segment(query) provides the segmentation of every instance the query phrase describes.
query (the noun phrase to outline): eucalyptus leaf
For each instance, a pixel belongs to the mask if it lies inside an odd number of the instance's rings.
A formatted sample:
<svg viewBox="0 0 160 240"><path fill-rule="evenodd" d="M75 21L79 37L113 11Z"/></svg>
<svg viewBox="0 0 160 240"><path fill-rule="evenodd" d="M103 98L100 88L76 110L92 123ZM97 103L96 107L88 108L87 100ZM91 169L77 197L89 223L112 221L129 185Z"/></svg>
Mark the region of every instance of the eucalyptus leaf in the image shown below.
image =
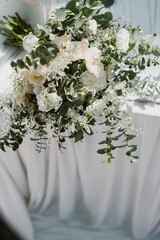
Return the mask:
<svg viewBox="0 0 160 240"><path fill-rule="evenodd" d="M66 9L68 9L72 11L73 13L76 7L76 0L72 0L68 2L66 6Z"/></svg>
<svg viewBox="0 0 160 240"><path fill-rule="evenodd" d="M17 66L22 69L25 67L25 64L23 60L18 59L17 62Z"/></svg>
<svg viewBox="0 0 160 240"><path fill-rule="evenodd" d="M102 0L102 2L106 8L108 8L113 5L115 1L113 0Z"/></svg>
<svg viewBox="0 0 160 240"><path fill-rule="evenodd" d="M80 130L79 131L75 133L75 142L81 141L83 138L83 132L84 131Z"/></svg>
<svg viewBox="0 0 160 240"><path fill-rule="evenodd" d="M64 20L66 16L66 9L64 8L59 8L61 9L56 9L55 14L56 17L61 20Z"/></svg>

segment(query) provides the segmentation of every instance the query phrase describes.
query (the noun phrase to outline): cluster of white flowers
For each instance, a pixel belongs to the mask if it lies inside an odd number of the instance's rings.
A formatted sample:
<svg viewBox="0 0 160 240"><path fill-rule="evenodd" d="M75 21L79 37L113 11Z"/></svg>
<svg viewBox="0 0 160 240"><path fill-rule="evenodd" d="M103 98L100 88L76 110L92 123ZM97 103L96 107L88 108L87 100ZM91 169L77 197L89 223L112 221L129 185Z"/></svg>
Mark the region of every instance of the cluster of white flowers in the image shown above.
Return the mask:
<svg viewBox="0 0 160 240"><path fill-rule="evenodd" d="M89 29L94 33L92 34L96 34L97 32L97 23L93 18L91 21L91 19L87 21L87 25Z"/></svg>
<svg viewBox="0 0 160 240"><path fill-rule="evenodd" d="M37 101L39 110L44 112L48 112L50 110L54 108L55 110L56 112L60 106L62 102L62 98L58 96L56 92L50 93L49 94L47 88L46 88L40 92L37 96Z"/></svg>
<svg viewBox="0 0 160 240"><path fill-rule="evenodd" d="M62 98L58 96L55 89L53 93L48 93L48 89L44 87L44 83L45 83L48 76L56 78L56 74L62 77L65 76L65 69L68 68L68 65L75 61L80 60L85 60L86 71L81 74L80 79L85 86L87 91L90 91L96 93L97 91L105 89L107 85L107 80L112 80L114 76L114 67L115 63L113 61L105 70L102 63L101 58L102 52L96 47L89 47L89 42L87 38L85 38L80 41L73 41L71 34L66 33L59 37L52 33L50 33L50 41L58 47L59 51L56 57L52 59L48 65L44 67L39 63L37 69L30 67L28 71L25 69L21 77L17 78L22 80L17 89L15 88L16 101L19 105L24 103L25 95L27 93L31 93L36 95L38 108L41 111L46 112L52 109L58 109L62 102ZM129 32L124 28L117 33L116 38L116 48L120 51L124 52L128 50L129 44ZM91 116L100 115L103 111L106 105L103 99L98 99L91 104L87 107L86 112ZM30 52L36 46L38 46L38 38L31 33L23 38L23 46L26 51ZM88 20L85 25L91 30L93 34L97 34L97 22L94 20ZM107 39L108 34L104 35Z"/></svg>
<svg viewBox="0 0 160 240"><path fill-rule="evenodd" d="M123 28L119 30L116 37L116 44L117 50L118 48L121 52L125 52L127 51L129 47L129 43L130 35L127 29Z"/></svg>
<svg viewBox="0 0 160 240"><path fill-rule="evenodd" d="M10 129L4 137L0 139L0 149L5 150L5 145L11 147L14 151L18 148L25 134L33 130L36 137L32 140L37 141L37 146L39 153L43 147L43 143L46 138L47 132L45 129L49 123L53 131L52 137L57 136L57 141L59 148L63 147L62 144L67 136L74 138L75 142L83 140L84 133L91 135L95 132L94 127L104 123L107 127L105 140L100 143L106 145L97 152L101 154L107 154L106 160L110 163L113 157L112 150L121 147L127 146L127 150L126 155L136 159L138 157L131 154L137 149L128 142L134 135L128 133L133 132L130 119L126 117L125 109L122 108L122 101L130 92L141 93L144 86L144 81L139 81L138 72L153 64L158 64L158 58L160 55L160 49L156 46L151 46L154 36L146 40L142 33L140 28L127 23L122 19L111 21L113 15L109 12L101 11L102 8L101 1L96 1L94 5L92 1L74 1L70 0L67 4L66 8L55 9L51 15L49 22L42 26L38 25L34 30L28 25L27 31L23 31L22 38L26 33L30 33L23 38L22 44L27 54L23 59L19 59L10 63L14 69L13 80L13 96L5 101L5 106L10 108L11 118ZM114 145L114 141L118 140L121 136L125 137L123 146ZM32 4L38 0L22 0ZM17 46L21 43L20 39L15 39ZM115 135L117 127L121 134ZM15 125L19 126L19 134L17 127L15 130ZM22 22L18 20L18 25ZM69 134L65 132L69 129ZM15 137L13 134L16 129Z"/></svg>
<svg viewBox="0 0 160 240"><path fill-rule="evenodd" d="M106 102L102 99L98 99L95 101L90 105L86 108L86 112L91 116L95 118L99 118L102 113L106 107Z"/></svg>

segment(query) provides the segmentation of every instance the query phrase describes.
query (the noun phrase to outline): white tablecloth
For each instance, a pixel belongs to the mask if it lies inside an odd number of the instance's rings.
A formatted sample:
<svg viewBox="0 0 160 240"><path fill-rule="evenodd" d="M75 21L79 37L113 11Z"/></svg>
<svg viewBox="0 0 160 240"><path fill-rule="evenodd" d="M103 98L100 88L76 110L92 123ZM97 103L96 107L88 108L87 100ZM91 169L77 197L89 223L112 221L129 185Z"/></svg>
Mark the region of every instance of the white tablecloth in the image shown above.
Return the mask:
<svg viewBox="0 0 160 240"><path fill-rule="evenodd" d="M128 103L128 110L132 111L133 118L133 122L137 128L141 128L146 132L133 141L138 145L138 154L140 159L138 164L130 164L125 158L125 149L115 152L116 158L111 165L105 164L101 164L101 156L96 153L98 146L98 142L102 139L101 129L92 137L87 136L82 143L74 144L71 139L67 141L66 145L67 149L61 154L57 148L56 142L52 141L51 148L40 154L36 153L34 145L26 138L20 148L17 152L7 151L7 153L0 152L0 214L15 231L25 240L86 240L96 239L99 240L121 240L146 239L144 240L160 239L160 182L159 163L160 149L159 145L160 139L160 106L151 104ZM50 0L42 0L34 6L30 6L17 0L3 0L0 4L2 4L1 13L6 14L10 14L18 11L33 23L39 20L41 15L42 22L47 18L47 14L50 7L55 2ZM8 48L1 48L1 65L0 69L3 82L5 85L9 61L19 54ZM59 4L63 3L58 1Z"/></svg>
<svg viewBox="0 0 160 240"><path fill-rule="evenodd" d="M34 239L56 239L71 239L75 240L90 239L114 239L118 240L131 239L139 239L160 232L160 190L159 186L160 182L159 163L160 150L159 146L160 138L160 106L156 106L140 104L136 104L132 106L133 114L133 121L138 129L140 127L146 132L134 141L138 146L138 153L140 160L138 164L132 164L125 160L125 150L115 152L116 158L111 165L100 163L101 156L96 154L97 144L101 139L102 134L98 133L93 137L86 137L83 143L74 144L70 139L66 144L67 149L61 154L58 150L55 142L53 141L50 149L45 151L41 155L35 152L33 143L26 139L20 149L14 153L10 150L5 153L0 152L0 211L10 225L25 239L29 240Z"/></svg>

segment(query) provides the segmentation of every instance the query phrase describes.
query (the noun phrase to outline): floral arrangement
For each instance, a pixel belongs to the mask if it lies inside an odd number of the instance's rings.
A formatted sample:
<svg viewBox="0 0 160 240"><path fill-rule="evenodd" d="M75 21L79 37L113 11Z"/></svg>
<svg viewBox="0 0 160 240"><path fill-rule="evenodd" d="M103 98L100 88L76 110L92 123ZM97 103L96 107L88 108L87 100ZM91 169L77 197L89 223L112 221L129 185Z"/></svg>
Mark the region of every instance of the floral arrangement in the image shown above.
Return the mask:
<svg viewBox="0 0 160 240"><path fill-rule="evenodd" d="M45 148L45 144L49 144L51 138L56 137L59 148L63 148L66 137L73 138L75 142L81 141L85 134L92 135L98 126L106 125L106 129L104 139L99 143L102 147L98 149L98 153L106 155L102 161L110 163L114 157L113 150L124 147L126 148L126 154L133 163L138 157L133 153L137 150L137 146L130 143L137 133L131 123L130 117L121 107L123 103L122 99L130 93L143 94L143 90L147 83L139 79L138 74L139 72L152 64L157 66L160 53L160 48L151 44L154 40L155 36L146 38L139 26L137 27L129 23L123 18L113 21L111 12L104 12L104 6L101 1L93 0L79 1L81 0L71 0L65 7L57 9L51 13L49 21L43 26L37 25L36 29L29 29L23 38L22 42L24 49L28 52L24 58L10 62L15 71L12 75L13 89L11 93L2 103L1 109L9 119L7 124L7 128L3 129L0 140L0 147L4 152L6 146L11 148L17 150L26 134L35 134L30 139L36 142L37 151L40 151ZM124 140L122 146L115 143L121 138ZM50 129L51 136L48 136L48 126Z"/></svg>

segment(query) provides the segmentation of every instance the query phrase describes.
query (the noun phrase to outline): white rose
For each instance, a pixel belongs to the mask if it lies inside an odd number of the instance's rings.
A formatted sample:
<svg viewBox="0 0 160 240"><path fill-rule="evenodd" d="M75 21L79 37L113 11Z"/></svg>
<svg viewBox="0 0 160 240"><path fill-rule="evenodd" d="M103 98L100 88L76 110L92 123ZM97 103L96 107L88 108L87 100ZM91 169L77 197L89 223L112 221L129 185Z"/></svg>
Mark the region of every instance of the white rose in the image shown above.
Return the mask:
<svg viewBox="0 0 160 240"><path fill-rule="evenodd" d="M87 71L81 74L81 80L86 86L87 84L88 89L91 90L97 91L102 90L105 88L106 88L107 84L106 79L106 73L104 70L103 73L100 77L96 78L94 74L93 74L88 71Z"/></svg>
<svg viewBox="0 0 160 240"><path fill-rule="evenodd" d="M48 94L47 89L45 89L38 95L37 96L37 100L38 108L40 111L47 112L51 110L51 109L55 109L55 111L57 111L61 104L63 100L62 99L62 98L57 95L57 93L53 92L55 93L49 93Z"/></svg>
<svg viewBox="0 0 160 240"><path fill-rule="evenodd" d="M72 55L73 61L81 59L85 59L85 55L87 50L88 50L88 46L89 44L88 39L82 39L82 41L74 41L69 43L66 48L66 51Z"/></svg>
<svg viewBox="0 0 160 240"><path fill-rule="evenodd" d="M30 33L24 37L23 40L22 44L24 49L28 52L31 52L34 47L38 42L38 38L36 37L31 33Z"/></svg>
<svg viewBox="0 0 160 240"><path fill-rule="evenodd" d="M57 74L61 76L65 76L65 74L64 69L68 67L68 63L69 64L72 62L73 58L73 56L69 53L65 51L61 50L60 50L56 57L50 62L49 69L48 68L49 72L49 75L50 73L53 77L55 73L56 74Z"/></svg>
<svg viewBox="0 0 160 240"><path fill-rule="evenodd" d="M98 33L97 32L97 24L96 20L92 19L93 20L88 20L87 23L88 27L93 33L94 34Z"/></svg>
<svg viewBox="0 0 160 240"><path fill-rule="evenodd" d="M20 106L24 104L25 102L25 97L22 97L18 95L16 95L15 101L16 99L16 104Z"/></svg>
<svg viewBox="0 0 160 240"><path fill-rule="evenodd" d="M111 59L111 64L110 64L106 67L106 71L107 79L111 81L111 79L112 81L115 76L115 70L114 69L116 65L116 61L113 59Z"/></svg>
<svg viewBox="0 0 160 240"><path fill-rule="evenodd" d="M55 36L55 39L54 36L51 36L49 37L53 39L52 42L58 46L58 48L62 48L67 45L67 42L68 44L71 40L71 34L66 34L65 32L65 34L59 37L57 36Z"/></svg>
<svg viewBox="0 0 160 240"><path fill-rule="evenodd" d="M117 33L116 40L116 45L117 49L118 49L122 52L126 52L128 50L129 46L129 40L130 36L129 31L124 28L123 28Z"/></svg>
<svg viewBox="0 0 160 240"><path fill-rule="evenodd" d="M33 89L33 93L36 95L40 94L40 93L44 88L44 86L35 86Z"/></svg>
<svg viewBox="0 0 160 240"><path fill-rule="evenodd" d="M85 57L86 63L86 67L90 73L93 73L97 78L100 77L103 73L104 68L102 63L101 60L101 52L98 48L94 47L90 48L89 47L87 51L86 52Z"/></svg>
<svg viewBox="0 0 160 240"><path fill-rule="evenodd" d="M26 71L26 78L28 79L29 83L34 85L35 86L41 86L45 83L46 79L46 74L43 70L30 68L30 69Z"/></svg>
<svg viewBox="0 0 160 240"><path fill-rule="evenodd" d="M86 108L86 111L90 116L95 117L99 117L102 113L106 106L106 104L104 100L103 99L99 99L97 100L90 105Z"/></svg>

